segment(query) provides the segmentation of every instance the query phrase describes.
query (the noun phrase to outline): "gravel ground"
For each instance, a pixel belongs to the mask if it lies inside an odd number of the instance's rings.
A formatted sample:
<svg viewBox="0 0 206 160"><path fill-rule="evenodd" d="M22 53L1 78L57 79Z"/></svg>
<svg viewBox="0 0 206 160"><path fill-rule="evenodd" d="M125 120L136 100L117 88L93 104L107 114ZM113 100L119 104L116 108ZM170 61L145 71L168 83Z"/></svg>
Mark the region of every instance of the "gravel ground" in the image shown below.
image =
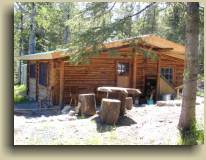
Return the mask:
<svg viewBox="0 0 206 160"><path fill-rule="evenodd" d="M98 114L88 118L82 117L78 117L74 115L64 114L55 115L47 116L20 116L14 115L14 145L177 145L180 139L179 134L177 127L181 108L180 105L180 99L175 101L171 101L174 105L158 107L153 105L141 107L133 107L132 110L128 110L126 115L120 118L116 126L112 126L101 123ZM198 124L203 126L204 120L204 97L197 97L196 115Z"/></svg>

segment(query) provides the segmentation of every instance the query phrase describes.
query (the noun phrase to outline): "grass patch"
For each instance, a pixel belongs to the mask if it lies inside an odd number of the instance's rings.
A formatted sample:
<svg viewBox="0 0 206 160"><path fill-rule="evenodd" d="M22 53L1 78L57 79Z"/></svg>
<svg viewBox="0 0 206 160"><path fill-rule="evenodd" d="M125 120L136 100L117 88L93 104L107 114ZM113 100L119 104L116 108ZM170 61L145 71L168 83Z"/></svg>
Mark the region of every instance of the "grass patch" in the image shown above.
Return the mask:
<svg viewBox="0 0 206 160"><path fill-rule="evenodd" d="M27 102L28 100L26 97L26 86L24 85L15 85L14 88L14 102L15 104L20 103Z"/></svg>
<svg viewBox="0 0 206 160"><path fill-rule="evenodd" d="M204 92L197 91L196 95L202 97L204 97Z"/></svg>
<svg viewBox="0 0 206 160"><path fill-rule="evenodd" d="M204 74L198 74L198 80L204 80Z"/></svg>
<svg viewBox="0 0 206 160"><path fill-rule="evenodd" d="M204 128L201 126L197 126L197 124L196 124L192 126L190 130L184 131L180 131L181 138L179 143L177 144L184 145L193 145L204 144Z"/></svg>

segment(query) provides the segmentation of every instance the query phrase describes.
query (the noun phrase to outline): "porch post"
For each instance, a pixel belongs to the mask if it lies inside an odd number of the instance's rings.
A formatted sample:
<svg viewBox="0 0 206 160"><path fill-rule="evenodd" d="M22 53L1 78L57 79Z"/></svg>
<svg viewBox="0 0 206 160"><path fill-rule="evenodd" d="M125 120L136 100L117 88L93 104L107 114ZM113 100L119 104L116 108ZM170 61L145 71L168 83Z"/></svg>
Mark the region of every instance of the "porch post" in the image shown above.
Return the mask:
<svg viewBox="0 0 206 160"><path fill-rule="evenodd" d="M60 89L59 104L61 108L62 108L64 104L63 100L64 98L64 61L61 61L60 66Z"/></svg>
<svg viewBox="0 0 206 160"><path fill-rule="evenodd" d="M160 83L160 56L158 56L157 70L157 80L156 93L156 101L159 97L159 93Z"/></svg>
<svg viewBox="0 0 206 160"><path fill-rule="evenodd" d="M136 58L136 53L134 49L133 51L133 83L132 87L135 88L136 88L136 61L137 63Z"/></svg>
<svg viewBox="0 0 206 160"><path fill-rule="evenodd" d="M29 90L30 84L29 86L30 73L30 64L28 60L27 62L27 82L26 86L27 90L27 96L29 96Z"/></svg>

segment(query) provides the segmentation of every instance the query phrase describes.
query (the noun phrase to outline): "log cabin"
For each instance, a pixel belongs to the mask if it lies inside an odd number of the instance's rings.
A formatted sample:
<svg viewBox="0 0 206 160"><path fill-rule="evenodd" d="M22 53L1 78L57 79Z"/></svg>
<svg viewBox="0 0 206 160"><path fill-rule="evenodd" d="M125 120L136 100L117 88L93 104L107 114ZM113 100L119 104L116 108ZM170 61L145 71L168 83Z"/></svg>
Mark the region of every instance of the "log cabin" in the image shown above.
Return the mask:
<svg viewBox="0 0 206 160"><path fill-rule="evenodd" d="M185 53L185 47L181 45L155 35L145 35L143 36L104 43L104 48L98 56L93 56L89 58L89 64L82 64L74 65L69 62L70 53L69 53L68 49L63 50L59 50L22 56L20 59L27 63L27 93L30 98L37 101L47 98L55 105L64 105L69 103L72 97L70 96L81 93L91 93L89 92L97 93L97 87L102 86L115 86L135 88L140 89L143 95L147 95L148 90L152 87L155 91L155 99L159 99L161 94L171 93L175 93L175 88L183 84L183 77ZM118 54L114 56L109 55L111 50L115 50ZM150 56L144 55L151 52L156 56Z"/></svg>

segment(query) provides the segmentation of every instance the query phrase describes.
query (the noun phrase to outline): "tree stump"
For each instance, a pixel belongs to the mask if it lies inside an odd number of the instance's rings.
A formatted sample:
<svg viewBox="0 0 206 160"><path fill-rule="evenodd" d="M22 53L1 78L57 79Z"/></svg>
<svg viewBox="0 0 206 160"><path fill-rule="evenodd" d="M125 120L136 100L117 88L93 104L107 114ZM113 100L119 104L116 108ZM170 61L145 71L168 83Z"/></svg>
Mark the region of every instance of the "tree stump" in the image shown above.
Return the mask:
<svg viewBox="0 0 206 160"><path fill-rule="evenodd" d="M109 98L116 99L120 100L121 104L120 109L120 114L121 116L125 114L126 112L126 100L127 94L123 92L119 91L114 91L116 92L109 93Z"/></svg>
<svg viewBox="0 0 206 160"><path fill-rule="evenodd" d="M105 122L105 123L114 125L117 121L119 117L120 111L120 107L121 103L120 100L110 99L103 98L102 100L100 112L100 117L101 121Z"/></svg>
<svg viewBox="0 0 206 160"><path fill-rule="evenodd" d="M92 115L96 114L96 105L95 94L93 93L89 94L79 94L78 100L78 104L76 112L82 115L83 114L88 116L92 116Z"/></svg>
<svg viewBox="0 0 206 160"><path fill-rule="evenodd" d="M128 110L131 110L133 106L133 98L131 97L126 97L126 103L125 101L126 107Z"/></svg>

